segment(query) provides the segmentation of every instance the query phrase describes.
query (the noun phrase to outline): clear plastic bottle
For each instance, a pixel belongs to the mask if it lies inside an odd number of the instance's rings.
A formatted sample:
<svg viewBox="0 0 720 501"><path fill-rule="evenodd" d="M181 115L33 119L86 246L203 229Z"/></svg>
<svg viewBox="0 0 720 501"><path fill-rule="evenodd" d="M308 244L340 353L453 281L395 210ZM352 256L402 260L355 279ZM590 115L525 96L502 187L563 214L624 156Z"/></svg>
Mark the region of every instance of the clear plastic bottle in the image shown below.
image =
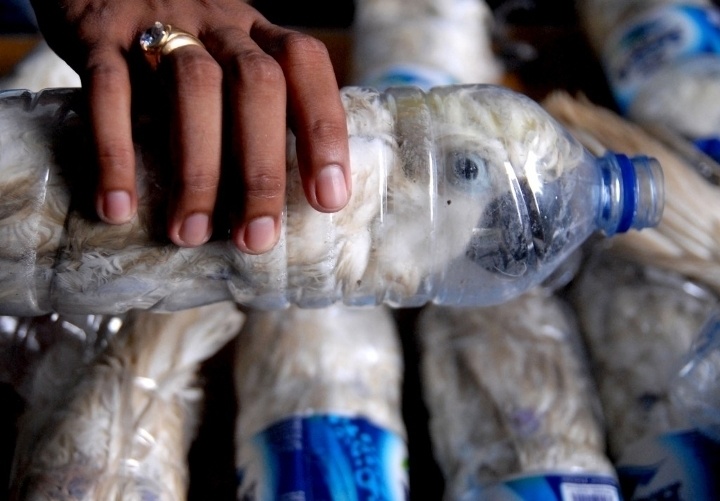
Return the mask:
<svg viewBox="0 0 720 501"><path fill-rule="evenodd" d="M17 438L7 499L84 501L97 500L185 500L189 481L187 457L202 411L203 392L198 381L199 365L216 353L240 331L244 316L233 303L226 302L169 314L140 311L128 313L117 332L110 332L108 343L93 356L78 353L82 334L95 332L90 324L81 329L63 321L54 326L35 326L64 337L47 351L41 364L37 364L30 392L26 394L26 411L16 423ZM75 334L74 347L69 341L68 334Z"/></svg>
<svg viewBox="0 0 720 501"><path fill-rule="evenodd" d="M401 411L403 367L402 349L394 318L386 307L352 308L337 304L323 309L288 308L282 311L249 311L247 321L238 337L233 368L238 408L235 431L238 501L285 500L366 500L409 501L407 434Z"/></svg>
<svg viewBox="0 0 720 501"><path fill-rule="evenodd" d="M594 248L568 293L576 310L597 385L607 429L608 452L616 467L624 499L630 501L657 499L720 500L720 442L717 434L720 429L720 413L718 409L718 379L720 360L715 334L718 297L703 285L673 271L639 263L634 257Z"/></svg>
<svg viewBox="0 0 720 501"><path fill-rule="evenodd" d="M391 86L412 85L425 89L441 85L472 83L499 83L502 75L502 66L492 49L493 12L484 0L356 0L353 28L353 82L383 90Z"/></svg>
<svg viewBox="0 0 720 501"><path fill-rule="evenodd" d="M672 389L674 398L685 408L690 420L694 427L711 437L720 445L720 309L716 308L709 316L697 336L682 368L679 373Z"/></svg>
<svg viewBox="0 0 720 501"><path fill-rule="evenodd" d="M605 454L604 430L599 404L574 314L565 302L546 289L536 288L520 297L498 306L479 308L448 308L430 305L421 311L416 328L421 348L420 362L423 394L429 415L429 429L434 456L445 478L445 501L574 500L619 500L619 488L612 464Z"/></svg>
<svg viewBox="0 0 720 501"><path fill-rule="evenodd" d="M580 19L592 47L600 58L620 110L634 120L656 127L661 126L663 138L669 133L678 135L694 143L698 148L718 161L720 157L720 9L709 0L576 0Z"/></svg>
<svg viewBox="0 0 720 501"><path fill-rule="evenodd" d="M92 152L84 126L75 110L78 95L74 90L0 94L0 234L5 245L0 249L0 313L30 315L50 311L80 313L117 313L133 308L175 310L227 299L258 308L281 308L293 303L303 307L319 307L340 301L353 305L417 306L430 302L451 305L488 305L507 301L541 282L591 234L599 230L608 235L658 224L664 203L662 172L655 159L611 154L596 159L534 101L521 94L493 85L464 85L434 88L426 93L415 87L396 87L383 92L352 86L342 91L348 121L354 193L347 207L335 214L318 213L306 202L299 178L293 136L288 136L288 185L282 239L272 251L260 256L243 255L222 235L199 248L179 248L164 240L164 203L168 154L160 130L153 122L139 122L135 132L141 201L138 218L123 226L106 226L92 218Z"/></svg>

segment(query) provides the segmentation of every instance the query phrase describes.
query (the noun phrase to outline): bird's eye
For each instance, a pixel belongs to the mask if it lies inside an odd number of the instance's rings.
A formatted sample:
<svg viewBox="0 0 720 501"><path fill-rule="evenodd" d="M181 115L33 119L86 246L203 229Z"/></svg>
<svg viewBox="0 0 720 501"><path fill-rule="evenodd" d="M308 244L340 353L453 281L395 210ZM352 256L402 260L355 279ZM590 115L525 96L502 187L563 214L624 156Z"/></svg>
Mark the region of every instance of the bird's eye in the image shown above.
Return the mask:
<svg viewBox="0 0 720 501"><path fill-rule="evenodd" d="M464 157L460 157L455 160L454 168L458 177L463 178L467 180L473 180L477 179L480 170L476 162L472 158Z"/></svg>
<svg viewBox="0 0 720 501"><path fill-rule="evenodd" d="M447 160L447 173L450 182L457 185L474 186L487 183L487 163L484 158L475 153L463 151L456 151L448 153Z"/></svg>

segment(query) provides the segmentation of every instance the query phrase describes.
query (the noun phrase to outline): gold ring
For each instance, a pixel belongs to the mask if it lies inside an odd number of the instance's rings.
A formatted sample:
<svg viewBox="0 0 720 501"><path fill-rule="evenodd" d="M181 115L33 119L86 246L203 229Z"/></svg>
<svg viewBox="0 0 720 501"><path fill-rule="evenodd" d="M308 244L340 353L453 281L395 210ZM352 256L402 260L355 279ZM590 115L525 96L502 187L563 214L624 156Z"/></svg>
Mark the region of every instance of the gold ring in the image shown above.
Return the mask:
<svg viewBox="0 0 720 501"><path fill-rule="evenodd" d="M143 32L139 39L139 44L151 66L155 69L159 65L162 58L169 55L173 51L184 46L193 45L204 48L204 44L195 36L187 32L159 22L155 22L153 26Z"/></svg>

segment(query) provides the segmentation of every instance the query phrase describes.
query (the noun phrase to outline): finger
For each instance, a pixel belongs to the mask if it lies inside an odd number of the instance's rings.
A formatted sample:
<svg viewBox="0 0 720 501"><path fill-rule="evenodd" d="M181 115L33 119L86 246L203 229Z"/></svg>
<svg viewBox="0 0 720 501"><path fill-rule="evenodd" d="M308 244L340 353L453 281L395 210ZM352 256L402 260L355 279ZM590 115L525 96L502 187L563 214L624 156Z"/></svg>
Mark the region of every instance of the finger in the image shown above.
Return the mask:
<svg viewBox="0 0 720 501"><path fill-rule="evenodd" d="M173 84L174 119L172 128L174 163L177 169L169 222L169 238L180 246L195 246L206 242L212 234L212 216L216 200L221 167L222 101L222 72L218 64L203 48L195 46L184 46L174 51L163 60Z"/></svg>
<svg viewBox="0 0 720 501"><path fill-rule="evenodd" d="M99 175L96 193L96 209L99 216L103 221L114 224L128 222L136 212L137 204L135 177L135 157L132 139L131 116L131 89L126 60L118 49L105 48L96 50L90 54L84 80L88 90L89 108L99 167Z"/></svg>
<svg viewBox="0 0 720 501"><path fill-rule="evenodd" d="M279 237L282 212L284 208L286 162L285 149L287 125L286 112L286 90L282 70L275 60L266 54L244 33L233 29L215 33L215 38L209 48L223 67L232 116L232 146L234 157L239 165L243 196L241 216L234 225L232 236L237 247L246 253L259 254L268 251L274 246Z"/></svg>
<svg viewBox="0 0 720 501"><path fill-rule="evenodd" d="M297 150L300 172L308 201L319 211L332 212L339 210L347 204L351 191L350 164L346 118L332 64L326 47L319 40L304 34L258 21L251 31L251 35L261 47L275 58L283 69L287 81L289 110L293 129L297 138Z"/></svg>

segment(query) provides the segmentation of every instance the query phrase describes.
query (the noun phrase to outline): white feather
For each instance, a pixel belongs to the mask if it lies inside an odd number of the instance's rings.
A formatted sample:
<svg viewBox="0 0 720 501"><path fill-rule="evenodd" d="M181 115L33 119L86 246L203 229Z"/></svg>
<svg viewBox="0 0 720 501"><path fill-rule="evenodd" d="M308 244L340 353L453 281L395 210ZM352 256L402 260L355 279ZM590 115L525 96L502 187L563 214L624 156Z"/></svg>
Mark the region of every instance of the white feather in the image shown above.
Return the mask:
<svg viewBox="0 0 720 501"><path fill-rule="evenodd" d="M136 312L130 313L119 334L111 340L109 348L82 369L63 391L58 391L54 402L39 409L31 403L20 427L13 477L13 492L25 492L27 499L50 500L60 491L66 500L138 499L184 500L187 483L186 455L198 416L201 393L196 381L196 372L200 363L212 355L239 331L244 317L232 303L225 302L170 314Z"/></svg>
<svg viewBox="0 0 720 501"><path fill-rule="evenodd" d="M402 368L403 364L398 335L391 315L385 307L354 309L337 304L323 309L302 309L293 307L282 311L251 311L238 339L234 372L239 411L236 423L236 465L243 477L238 499L249 493L257 494L257 499L267 499L258 491L264 483L260 481L265 464L253 442L254 437L270 426L288 418L327 414L365 419L404 439L405 429L400 410Z"/></svg>

